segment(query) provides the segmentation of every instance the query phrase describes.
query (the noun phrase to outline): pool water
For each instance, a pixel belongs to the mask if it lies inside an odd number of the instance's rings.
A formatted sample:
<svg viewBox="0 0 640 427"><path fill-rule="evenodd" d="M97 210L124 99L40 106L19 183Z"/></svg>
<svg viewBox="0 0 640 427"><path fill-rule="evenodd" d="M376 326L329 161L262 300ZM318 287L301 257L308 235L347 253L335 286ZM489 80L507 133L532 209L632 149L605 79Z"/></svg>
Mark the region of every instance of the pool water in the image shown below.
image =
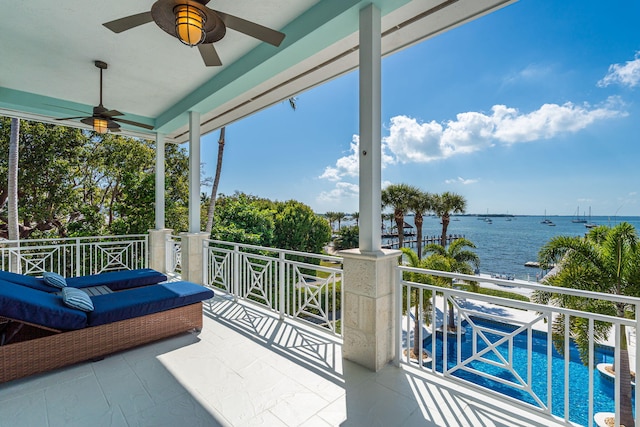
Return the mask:
<svg viewBox="0 0 640 427"><path fill-rule="evenodd" d="M588 421L588 402L589 378L588 367L581 363L577 347L571 341L570 348L569 379L569 419L574 423L586 425ZM609 347L597 347L594 352L594 412L614 412L614 385L612 381L602 377L595 367L599 363L613 363L613 350ZM547 405L547 334L535 330L532 335L532 388L534 392L543 403ZM552 346L552 414L564 418L564 380L565 368L564 358ZM453 375L484 387L539 407L530 393L466 371L456 370ZM527 355L527 332L523 331L513 338L513 361L514 369L523 380L527 381L528 360ZM518 383L513 374L507 369L480 361L475 361L467 365L474 369L510 381ZM472 356L472 327L466 323L466 333L461 344L463 361ZM449 369L455 366L457 358L457 336L449 335L447 341L448 365ZM499 331L509 332L515 330L515 326L473 318L476 324ZM443 344L440 332L436 340L436 370L442 373ZM496 348L508 362L508 341ZM496 362L502 361L490 350L483 357ZM477 336L477 351L487 348L487 343ZM503 336L485 332L486 337L493 343ZM430 336L424 342L424 348L431 352L432 340Z"/></svg>

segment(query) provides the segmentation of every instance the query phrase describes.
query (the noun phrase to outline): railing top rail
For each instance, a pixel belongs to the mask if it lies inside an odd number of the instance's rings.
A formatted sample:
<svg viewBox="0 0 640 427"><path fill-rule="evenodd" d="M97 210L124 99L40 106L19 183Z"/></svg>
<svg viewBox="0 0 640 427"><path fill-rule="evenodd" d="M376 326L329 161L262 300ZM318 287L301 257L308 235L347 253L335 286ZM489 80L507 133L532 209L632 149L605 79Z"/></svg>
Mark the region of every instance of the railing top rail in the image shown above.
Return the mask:
<svg viewBox="0 0 640 427"><path fill-rule="evenodd" d="M148 236L145 234L134 234L130 235L123 235L101 236L85 236L77 237L55 238L26 239L18 240L0 240L0 244L26 244L38 242L63 241L73 241L105 239L142 239Z"/></svg>
<svg viewBox="0 0 640 427"><path fill-rule="evenodd" d="M586 318L592 318L597 321L616 323L632 327L636 327L636 320L576 310L522 301L501 297L477 293L469 291L447 288L403 280L402 283L415 287L440 292L454 296L464 298L496 304L508 307L516 308L544 313L553 312L575 317Z"/></svg>
<svg viewBox="0 0 640 427"><path fill-rule="evenodd" d="M456 273L424 269L405 266L398 266L399 270L410 272L471 281L480 282L487 282L509 287L518 287L545 292L597 299L601 299L613 302L617 302L636 305L640 304L640 298L636 297L610 294L606 294L598 292L559 287L546 285L523 281L515 281Z"/></svg>
<svg viewBox="0 0 640 427"><path fill-rule="evenodd" d="M211 243L232 246L238 246L244 248L277 253L283 253L289 255L324 259L322 260L327 260L341 262L343 261L342 257L320 254L316 254L283 249L274 248L248 244L243 244L218 240L206 239L204 244L207 245Z"/></svg>

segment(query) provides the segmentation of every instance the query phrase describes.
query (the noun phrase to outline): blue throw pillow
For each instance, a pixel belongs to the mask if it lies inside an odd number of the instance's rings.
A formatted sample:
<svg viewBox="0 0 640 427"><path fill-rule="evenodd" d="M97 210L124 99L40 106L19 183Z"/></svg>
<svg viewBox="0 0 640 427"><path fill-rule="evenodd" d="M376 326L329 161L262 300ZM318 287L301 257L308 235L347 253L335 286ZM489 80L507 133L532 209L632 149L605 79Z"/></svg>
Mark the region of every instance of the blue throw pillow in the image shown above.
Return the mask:
<svg viewBox="0 0 640 427"><path fill-rule="evenodd" d="M93 311L94 307L92 302L88 294L81 290L76 288L64 287L62 291L63 302L68 306L74 308L87 312Z"/></svg>
<svg viewBox="0 0 640 427"><path fill-rule="evenodd" d="M52 286L62 289L66 287L67 286L66 279L62 276L59 274L52 272L44 272L43 275L44 282Z"/></svg>

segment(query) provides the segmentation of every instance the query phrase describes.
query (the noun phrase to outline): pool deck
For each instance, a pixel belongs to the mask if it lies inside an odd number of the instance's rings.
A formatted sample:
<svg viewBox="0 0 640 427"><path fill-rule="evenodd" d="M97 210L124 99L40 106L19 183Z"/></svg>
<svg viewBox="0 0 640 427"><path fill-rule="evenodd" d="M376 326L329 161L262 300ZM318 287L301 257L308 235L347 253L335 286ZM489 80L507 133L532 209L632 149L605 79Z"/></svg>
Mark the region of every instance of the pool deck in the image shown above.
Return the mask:
<svg viewBox="0 0 640 427"><path fill-rule="evenodd" d="M0 385L0 426L97 426L325 426L435 426L552 427L566 425L561 421L515 406L509 401L491 397L479 391L425 372L388 365L376 373L342 359L342 346L340 340L316 329L278 318L258 308L218 296L204 306L204 328L200 334L186 334L111 356L97 362L79 364L68 368Z"/></svg>

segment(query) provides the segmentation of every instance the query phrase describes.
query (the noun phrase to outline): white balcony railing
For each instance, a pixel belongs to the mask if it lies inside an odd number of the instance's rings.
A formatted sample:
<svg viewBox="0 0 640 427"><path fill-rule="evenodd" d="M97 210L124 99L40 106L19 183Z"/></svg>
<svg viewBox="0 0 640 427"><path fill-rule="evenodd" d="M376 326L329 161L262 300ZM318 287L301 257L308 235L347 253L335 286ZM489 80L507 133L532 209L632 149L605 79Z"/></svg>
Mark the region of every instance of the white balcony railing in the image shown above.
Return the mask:
<svg viewBox="0 0 640 427"><path fill-rule="evenodd" d="M180 275L182 272L182 252L181 237L173 235L167 235L166 246L166 263L167 273L171 275Z"/></svg>
<svg viewBox="0 0 640 427"><path fill-rule="evenodd" d="M205 244L204 257L204 283L223 290L233 296L259 304L279 314L281 318L288 317L307 322L319 326L341 336L339 322L342 299L340 289L343 280L342 259L337 257L219 241L207 240Z"/></svg>
<svg viewBox="0 0 640 427"><path fill-rule="evenodd" d="M630 369L636 372L640 372L640 359L635 357L635 331L639 325L640 298L627 297L546 286L528 282L527 283L419 269L400 266L398 270L397 306L398 318L397 364L404 364L492 393L496 393L514 402L576 424L593 426L595 412L613 412L618 416L620 412L620 376L610 379L595 368L598 362L613 362L615 372L620 372L620 340L622 325L633 339L630 349ZM403 273L417 273L450 278L462 281L490 282L507 288L516 287L626 304L630 308L628 318L615 317L475 293L461 290L428 285L403 280ZM581 363L568 326L570 318L581 319L589 334L586 366ZM416 304L418 308L417 340L425 351L421 364L406 350L413 347L414 324L413 320ZM594 340L594 329L600 321L612 326L608 347ZM552 334L552 321L562 315L564 332ZM449 321L450 304L454 309L454 332L442 333ZM638 414L640 410L639 399L636 393L634 413ZM554 342L564 350L558 353L554 347ZM402 311L410 306L411 315Z"/></svg>
<svg viewBox="0 0 640 427"><path fill-rule="evenodd" d="M0 242L0 269L31 275L37 275L47 271L55 272L67 277L87 275L119 270L144 268L148 267L148 235L126 235L124 236L100 236L69 238L43 239L31 239L16 241L4 240Z"/></svg>

